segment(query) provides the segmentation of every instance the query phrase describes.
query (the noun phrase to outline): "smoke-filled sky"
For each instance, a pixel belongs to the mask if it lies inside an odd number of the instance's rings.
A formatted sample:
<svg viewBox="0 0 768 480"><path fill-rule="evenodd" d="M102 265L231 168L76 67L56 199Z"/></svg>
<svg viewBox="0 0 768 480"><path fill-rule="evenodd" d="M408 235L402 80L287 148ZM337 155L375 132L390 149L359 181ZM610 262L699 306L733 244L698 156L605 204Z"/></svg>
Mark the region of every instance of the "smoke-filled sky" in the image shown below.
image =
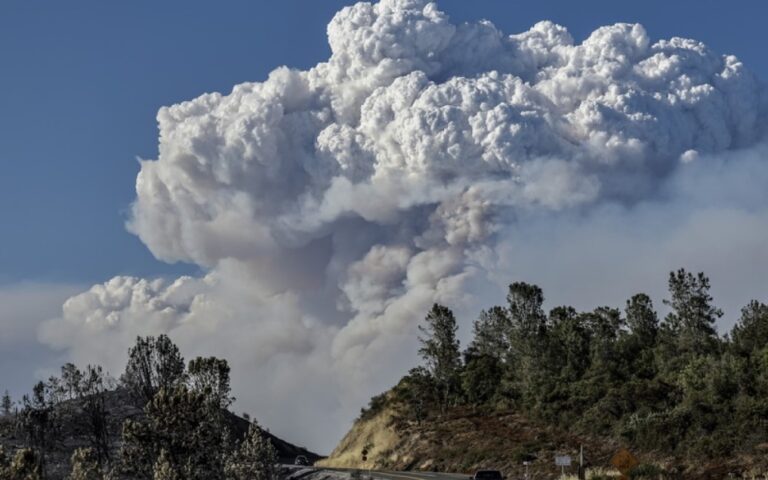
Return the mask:
<svg viewBox="0 0 768 480"><path fill-rule="evenodd" d="M39 11L22 2L0 9L1 100L2 110L0 209L6 219L0 245L0 386L18 392L65 361L101 364L117 375L122 369L126 351L137 335L168 333L187 356L218 355L231 361L237 409L247 411L284 438L327 454L371 395L387 389L416 361L415 328L432 302L444 303L458 312L465 341L478 310L503 301L505 285L521 279L542 285L550 306L566 303L585 310L606 304L619 307L632 294L645 291L661 306L668 271L680 267L709 273L718 304L727 310L719 331L726 332L750 298L765 300L768 259L768 95L764 82L768 69L759 38L764 14L708 2L592 2L591 8L566 2L484 2L384 0L377 3L327 2L234 2L228 10L212 11L202 3L104 5L92 1L83 9Z"/></svg>

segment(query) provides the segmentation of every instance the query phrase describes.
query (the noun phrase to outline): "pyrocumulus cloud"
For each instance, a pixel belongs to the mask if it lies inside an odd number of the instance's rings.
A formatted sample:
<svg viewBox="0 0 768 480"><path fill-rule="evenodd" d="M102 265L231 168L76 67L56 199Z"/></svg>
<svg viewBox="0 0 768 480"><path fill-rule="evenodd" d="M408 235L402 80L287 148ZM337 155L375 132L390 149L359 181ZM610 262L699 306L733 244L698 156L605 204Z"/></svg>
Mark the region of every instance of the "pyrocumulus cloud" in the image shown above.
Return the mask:
<svg viewBox="0 0 768 480"><path fill-rule="evenodd" d="M238 408L250 410L274 431L327 453L369 396L390 386L415 360L414 329L432 302L443 302L459 311L466 326L471 312L503 299L503 285L516 278L540 282L551 298L587 308L613 300L618 307L631 292L664 284L666 271L679 266L712 267L712 279L743 286L766 278L748 272L768 267L765 147L767 102L764 86L733 56L716 54L700 42L680 38L652 41L641 25L619 24L601 27L579 44L564 27L543 21L522 34L506 35L488 21L456 25L433 3L420 0L386 0L343 8L327 27L332 56L308 71L279 67L264 82L239 84L228 95L213 93L159 110L159 158L142 161L129 227L160 260L197 263L207 272L203 277L160 280L117 277L68 300L61 316L43 325L39 338L82 362L100 362L118 372L134 336L168 332L189 356L214 353L232 361Z"/></svg>

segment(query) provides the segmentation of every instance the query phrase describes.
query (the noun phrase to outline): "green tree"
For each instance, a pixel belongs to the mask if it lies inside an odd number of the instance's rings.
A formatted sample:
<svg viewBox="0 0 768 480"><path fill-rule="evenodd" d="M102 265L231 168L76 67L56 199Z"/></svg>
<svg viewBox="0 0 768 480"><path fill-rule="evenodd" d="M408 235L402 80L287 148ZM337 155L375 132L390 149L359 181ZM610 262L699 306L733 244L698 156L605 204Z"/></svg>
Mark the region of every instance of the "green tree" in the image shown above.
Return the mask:
<svg viewBox="0 0 768 480"><path fill-rule="evenodd" d="M659 322L657 314L654 309L652 301L648 295L640 293L635 295L627 301L625 310L626 322L631 334L636 340L639 347L644 348L654 347L659 329Z"/></svg>
<svg viewBox="0 0 768 480"><path fill-rule="evenodd" d="M733 328L731 334L731 338L733 349L740 355L748 356L768 346L768 305L754 300L741 310L741 316L737 323Z"/></svg>
<svg viewBox="0 0 768 480"><path fill-rule="evenodd" d="M16 418L18 428L25 435L26 444L35 450L34 458L38 461L41 472L45 473L44 468L46 456L59 437L61 425L61 411L56 409L55 398L44 382L38 382L33 388L32 397L25 395L22 400L22 407Z"/></svg>
<svg viewBox="0 0 768 480"><path fill-rule="evenodd" d="M411 369L407 375L403 377L395 388L395 392L398 399L405 406L405 417L410 420L414 420L419 424L426 419L432 405L438 402L435 396L437 390L433 378L428 370L422 366Z"/></svg>
<svg viewBox="0 0 768 480"><path fill-rule="evenodd" d="M83 374L73 363L67 363L61 367L61 382L67 398L72 399L78 396Z"/></svg>
<svg viewBox="0 0 768 480"><path fill-rule="evenodd" d="M458 376L461 366L460 344L456 336L458 328L456 320L451 310L435 303L425 319L425 325L420 325L419 329L423 335L419 337L422 346L418 351L427 364L427 368L434 379L439 393L440 402L442 409L448 406L457 389L458 383Z"/></svg>
<svg viewBox="0 0 768 480"><path fill-rule="evenodd" d="M157 459L153 467L153 480L179 480L180 478L177 472L171 464L166 450L161 450L160 454Z"/></svg>
<svg viewBox="0 0 768 480"><path fill-rule="evenodd" d="M672 309L665 319L665 327L675 335L677 350L685 355L700 355L714 352L718 347L718 340L715 323L724 313L712 304L713 299L710 294L710 280L701 272L696 275L681 269L675 272L671 272L669 278L669 288L670 298L663 302Z"/></svg>
<svg viewBox="0 0 768 480"><path fill-rule="evenodd" d="M150 401L157 391L162 388L171 389L184 380L184 360L180 354L178 347L164 334L156 338L151 336L145 337L137 337L136 343L129 351L129 357L125 372L121 378L122 382L132 393L139 404L143 405Z"/></svg>
<svg viewBox="0 0 768 480"><path fill-rule="evenodd" d="M102 480L102 476L96 456L95 452L89 448L78 448L73 452L71 459L71 473L67 478L70 480Z"/></svg>
<svg viewBox="0 0 768 480"><path fill-rule="evenodd" d="M511 330L507 335L511 337L508 341L516 357L531 357L540 346L540 339L544 336L547 326L547 317L543 310L544 297L541 288L535 285L517 281L509 286L507 298L507 309Z"/></svg>
<svg viewBox="0 0 768 480"><path fill-rule="evenodd" d="M481 405L490 403L498 390L503 374L503 370L501 362L496 356L486 353L479 353L470 348L464 353L465 359L465 367L461 374L461 383L465 399L472 405Z"/></svg>
<svg viewBox="0 0 768 480"><path fill-rule="evenodd" d="M246 437L232 455L227 459L225 467L225 475L228 480L275 480L277 476L277 466L278 462L277 453L268 436L258 425L255 420L250 426Z"/></svg>
<svg viewBox="0 0 768 480"><path fill-rule="evenodd" d="M23 448L16 451L10 466L10 480L42 480L43 476L43 472L41 467L42 461L38 454L32 448Z"/></svg>
<svg viewBox="0 0 768 480"><path fill-rule="evenodd" d="M192 389L201 392L210 397L218 404L219 408L224 409L228 408L235 399L231 397L230 380L230 368L226 360L213 357L197 357L189 362L187 371L189 383Z"/></svg>
<svg viewBox="0 0 768 480"><path fill-rule="evenodd" d="M657 373L656 351L659 341L660 326L657 313L649 296L641 293L635 295L627 301L625 309L626 323L629 328L629 333L624 339L621 352L624 362L627 366L629 376L641 379L650 379L655 377Z"/></svg>
<svg viewBox="0 0 768 480"><path fill-rule="evenodd" d="M508 315L504 308L496 306L486 311L482 311L473 325L473 339L469 348L475 353L479 355L489 355L501 360L505 360L509 347L509 340L508 336L510 328L510 323Z"/></svg>
<svg viewBox="0 0 768 480"><path fill-rule="evenodd" d="M549 374L546 369L546 359L549 329L547 317L543 309L544 296L541 287L523 282L514 282L509 287L507 297L507 314L509 321L509 327L506 333L508 349L504 359L506 366L502 386L505 397L514 402L521 398L528 402L535 401L532 396L537 387Z"/></svg>
<svg viewBox="0 0 768 480"><path fill-rule="evenodd" d="M223 462L226 444L223 440L227 435L226 426L222 423L218 405L203 393L191 390L185 385L181 384L169 389L162 388L145 407L145 420L127 420L123 427L121 458L125 473L141 478L152 478L155 465L162 451L165 451L169 462L180 477L190 480L215 479L223 478Z"/></svg>
<svg viewBox="0 0 768 480"><path fill-rule="evenodd" d="M6 453L4 446L0 443L0 479L6 480L11 478L10 468L11 466L11 462Z"/></svg>
<svg viewBox="0 0 768 480"><path fill-rule="evenodd" d="M620 354L618 346L619 340L622 335L625 322L621 315L619 310L608 307L599 307L592 312L581 315L587 324L589 338L590 364L589 369L593 374L606 375L609 380L613 380L622 373Z"/></svg>
<svg viewBox="0 0 768 480"><path fill-rule="evenodd" d="M84 427L90 444L92 448L91 452L95 457L99 466L103 466L110 458L111 441L110 418L106 403L109 386L101 366L88 366L80 376L80 384L77 388L81 409L81 423Z"/></svg>
<svg viewBox="0 0 768 480"><path fill-rule="evenodd" d="M548 371L554 374L563 382L569 382L578 380L584 374L590 363L589 349L590 345L589 331L585 316L579 315L573 307L563 306L554 308L550 313L549 320L551 324L547 350L548 354L546 365Z"/></svg>
<svg viewBox="0 0 768 480"><path fill-rule="evenodd" d="M2 412L3 416L10 416L12 412L13 402L9 393L7 389L3 395L2 399L0 402L0 409Z"/></svg>

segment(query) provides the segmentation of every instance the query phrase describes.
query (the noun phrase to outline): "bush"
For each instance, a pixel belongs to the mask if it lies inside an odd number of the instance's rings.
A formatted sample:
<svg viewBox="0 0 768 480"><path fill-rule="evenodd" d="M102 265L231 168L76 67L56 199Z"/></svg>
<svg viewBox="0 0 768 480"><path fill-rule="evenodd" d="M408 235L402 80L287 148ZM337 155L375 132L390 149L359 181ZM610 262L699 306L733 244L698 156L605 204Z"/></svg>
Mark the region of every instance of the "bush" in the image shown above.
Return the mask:
<svg viewBox="0 0 768 480"><path fill-rule="evenodd" d="M629 479L656 479L660 477L665 474L664 470L658 466L651 464L641 464L629 471Z"/></svg>

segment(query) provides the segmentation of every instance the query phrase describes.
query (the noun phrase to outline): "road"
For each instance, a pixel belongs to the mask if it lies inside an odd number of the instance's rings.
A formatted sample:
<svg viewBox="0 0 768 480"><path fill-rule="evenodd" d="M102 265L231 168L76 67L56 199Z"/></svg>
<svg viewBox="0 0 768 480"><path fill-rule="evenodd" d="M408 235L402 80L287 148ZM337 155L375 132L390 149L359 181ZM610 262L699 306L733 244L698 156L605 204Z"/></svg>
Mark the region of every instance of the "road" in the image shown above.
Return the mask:
<svg viewBox="0 0 768 480"><path fill-rule="evenodd" d="M443 473L421 472L394 472L372 471L370 474L373 478L381 480L468 480L469 476L467 475Z"/></svg>
<svg viewBox="0 0 768 480"><path fill-rule="evenodd" d="M442 473L409 471L405 472L381 471L376 471L360 470L364 479L370 477L374 480L468 480L470 475L462 474ZM344 472L350 472L351 469L322 468L317 470Z"/></svg>

